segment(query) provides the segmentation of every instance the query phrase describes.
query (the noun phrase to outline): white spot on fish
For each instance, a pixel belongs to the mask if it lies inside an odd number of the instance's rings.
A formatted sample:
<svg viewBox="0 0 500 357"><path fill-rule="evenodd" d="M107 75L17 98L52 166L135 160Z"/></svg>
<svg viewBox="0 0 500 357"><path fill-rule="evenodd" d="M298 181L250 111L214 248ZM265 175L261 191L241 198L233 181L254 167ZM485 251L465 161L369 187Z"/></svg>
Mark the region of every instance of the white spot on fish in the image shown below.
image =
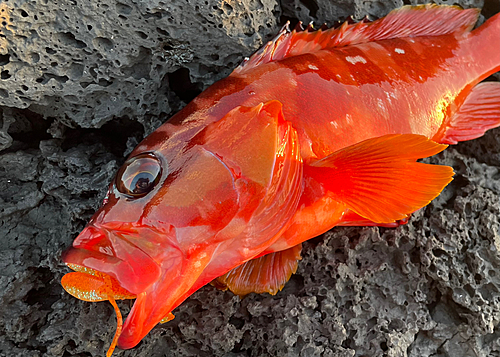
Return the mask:
<svg viewBox="0 0 500 357"><path fill-rule="evenodd" d="M347 55L346 60L352 64L361 63L365 64L367 63L366 59L361 56L357 56L351 57L353 56L348 56Z"/></svg>
<svg viewBox="0 0 500 357"><path fill-rule="evenodd" d="M196 268L200 268L202 264L202 260L207 257L207 253L203 252L201 254L200 252L199 259L193 263L193 266Z"/></svg>
<svg viewBox="0 0 500 357"><path fill-rule="evenodd" d="M309 63L308 68L314 70L319 70L319 68L317 66L310 64Z"/></svg>
<svg viewBox="0 0 500 357"><path fill-rule="evenodd" d="M339 126L339 124L335 121L330 121L330 123L333 127L337 129Z"/></svg>
<svg viewBox="0 0 500 357"><path fill-rule="evenodd" d="M395 52L401 54L405 54L405 51L403 49L397 48L396 47Z"/></svg>
<svg viewBox="0 0 500 357"><path fill-rule="evenodd" d="M352 124L353 121L351 116L350 114L346 114L346 120L347 124L350 124L348 125Z"/></svg>
<svg viewBox="0 0 500 357"><path fill-rule="evenodd" d="M377 104L380 109L384 110L386 109L383 101L381 98L377 98Z"/></svg>
<svg viewBox="0 0 500 357"><path fill-rule="evenodd" d="M396 99L396 95L392 92L385 92L387 101L388 103L392 104L392 99Z"/></svg>

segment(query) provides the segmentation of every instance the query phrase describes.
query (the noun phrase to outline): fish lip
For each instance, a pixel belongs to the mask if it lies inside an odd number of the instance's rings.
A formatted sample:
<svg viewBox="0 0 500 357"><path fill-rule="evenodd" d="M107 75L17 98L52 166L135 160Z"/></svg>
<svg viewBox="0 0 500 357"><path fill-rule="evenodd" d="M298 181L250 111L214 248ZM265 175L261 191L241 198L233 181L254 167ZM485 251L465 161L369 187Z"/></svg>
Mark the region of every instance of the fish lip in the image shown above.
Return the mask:
<svg viewBox="0 0 500 357"><path fill-rule="evenodd" d="M93 224L89 224L79 235L74 241L72 246L62 254L62 259L65 264L70 265L76 265L95 270L109 275L116 279L123 288L134 294L138 294L145 291L159 279L161 275L161 268L154 259L138 247L123 238L123 234L131 234L125 230L117 231L115 227L112 231L102 227L98 227Z"/></svg>

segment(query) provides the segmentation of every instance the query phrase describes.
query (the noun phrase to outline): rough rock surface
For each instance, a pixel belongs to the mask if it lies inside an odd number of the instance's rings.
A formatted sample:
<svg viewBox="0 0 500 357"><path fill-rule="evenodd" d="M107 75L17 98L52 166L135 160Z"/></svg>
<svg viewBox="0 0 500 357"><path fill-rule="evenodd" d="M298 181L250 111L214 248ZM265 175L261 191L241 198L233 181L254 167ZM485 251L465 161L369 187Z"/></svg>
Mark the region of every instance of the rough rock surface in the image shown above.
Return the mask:
<svg viewBox="0 0 500 357"><path fill-rule="evenodd" d="M379 17L410 1L394 0L251 0L231 1L209 0L120 0L42 1L5 0L0 3L0 356L103 356L114 333L116 319L109 303L85 303L65 294L58 281L67 270L59 258L103 199L108 181L136 143L208 85L225 76L242 60L275 34L286 20L331 24L350 15ZM338 228L306 243L298 272L277 296L251 294L243 299L208 286L201 289L175 311L176 320L155 328L136 349L116 352L116 356L382 356L441 357L500 356L500 240L500 132L497 128L480 139L455 146L430 160L455 167L457 177L436 201L414 215L409 224L396 229L368 228ZM500 11L500 0L459 0L463 7L483 7L484 18ZM128 302L120 303L126 314Z"/></svg>

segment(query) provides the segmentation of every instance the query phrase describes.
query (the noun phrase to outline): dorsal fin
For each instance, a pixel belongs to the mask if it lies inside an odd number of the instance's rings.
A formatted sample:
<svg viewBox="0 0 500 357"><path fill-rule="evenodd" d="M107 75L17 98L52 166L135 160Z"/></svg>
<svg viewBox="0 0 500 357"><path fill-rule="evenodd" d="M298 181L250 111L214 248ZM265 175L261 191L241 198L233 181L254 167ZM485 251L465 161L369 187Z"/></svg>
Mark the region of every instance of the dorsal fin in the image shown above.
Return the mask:
<svg viewBox="0 0 500 357"><path fill-rule="evenodd" d="M322 50L367 42L407 37L436 36L454 33L460 34L470 31L476 22L479 14L479 9L463 9L457 6L426 4L415 6L404 6L390 12L387 16L372 22L362 21L350 25L348 20L339 27L323 30L311 31L312 27L308 26L307 30L301 31L299 27L290 32L288 22L273 40L269 42L253 55L244 61L232 73L240 74L259 65L306 53L311 53Z"/></svg>

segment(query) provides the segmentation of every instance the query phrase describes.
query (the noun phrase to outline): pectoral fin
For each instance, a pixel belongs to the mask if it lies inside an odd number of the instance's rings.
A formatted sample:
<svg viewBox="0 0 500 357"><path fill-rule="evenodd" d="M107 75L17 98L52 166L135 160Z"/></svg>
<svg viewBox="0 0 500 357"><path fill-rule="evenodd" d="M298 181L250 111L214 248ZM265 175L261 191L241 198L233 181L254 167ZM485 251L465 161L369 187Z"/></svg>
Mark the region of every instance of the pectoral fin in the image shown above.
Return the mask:
<svg viewBox="0 0 500 357"><path fill-rule="evenodd" d="M311 176L323 184L325 190L337 200L344 203L354 212L370 221L377 223L390 223L406 218L409 214L426 205L439 194L446 185L452 180L453 172L452 167L425 164L416 162L417 159L437 154L446 148L446 145L438 144L421 135L409 134L388 135L366 140L338 151L320 160L311 163L304 168L304 173Z"/></svg>
<svg viewBox="0 0 500 357"><path fill-rule="evenodd" d="M241 296L254 292L259 293L267 292L274 295L282 288L296 270L300 259L301 244L282 251L271 253L249 261L233 269L224 275L219 277L211 283L220 289L229 289L234 293Z"/></svg>

